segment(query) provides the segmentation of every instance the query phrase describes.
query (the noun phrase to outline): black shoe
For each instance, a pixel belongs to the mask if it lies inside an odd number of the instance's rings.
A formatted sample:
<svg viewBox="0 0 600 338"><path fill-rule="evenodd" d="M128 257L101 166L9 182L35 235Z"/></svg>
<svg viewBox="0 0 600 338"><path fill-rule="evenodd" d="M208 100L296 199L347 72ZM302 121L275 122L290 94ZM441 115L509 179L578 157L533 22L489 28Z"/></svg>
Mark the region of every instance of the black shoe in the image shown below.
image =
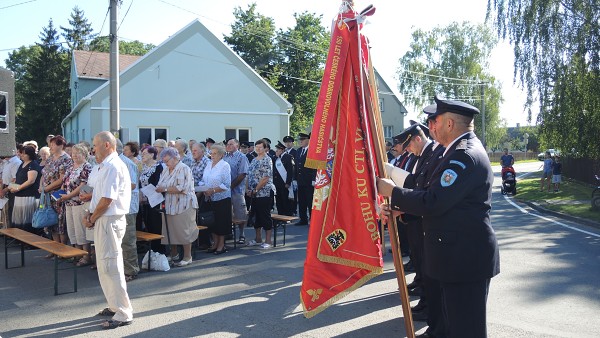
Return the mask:
<svg viewBox="0 0 600 338"><path fill-rule="evenodd" d="M427 309L426 303L425 302L420 300L417 305L411 308L411 310L413 313L416 312L421 312Z"/></svg>
<svg viewBox="0 0 600 338"><path fill-rule="evenodd" d="M407 285L407 289L409 290L414 289L419 286L419 283L418 283L414 281L412 282Z"/></svg>
<svg viewBox="0 0 600 338"><path fill-rule="evenodd" d="M408 294L411 296L421 296L422 294L422 289L421 287L417 287L417 288L409 290L408 289Z"/></svg>
<svg viewBox="0 0 600 338"><path fill-rule="evenodd" d="M427 331L421 334L416 335L415 337L420 338L434 338L434 336L428 332Z"/></svg>
<svg viewBox="0 0 600 338"><path fill-rule="evenodd" d="M427 321L428 317L428 311L424 310L426 311L417 312L413 312L412 315L413 321Z"/></svg>

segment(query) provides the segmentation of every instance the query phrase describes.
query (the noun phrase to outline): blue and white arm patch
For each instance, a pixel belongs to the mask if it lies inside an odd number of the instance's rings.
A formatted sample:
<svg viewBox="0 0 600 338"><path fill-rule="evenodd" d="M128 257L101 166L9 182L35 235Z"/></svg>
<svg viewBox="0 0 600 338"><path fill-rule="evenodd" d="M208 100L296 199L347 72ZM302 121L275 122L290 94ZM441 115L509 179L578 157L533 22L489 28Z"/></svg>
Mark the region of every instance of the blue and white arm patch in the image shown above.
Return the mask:
<svg viewBox="0 0 600 338"><path fill-rule="evenodd" d="M442 187L447 187L452 185L456 180L458 176L456 172L454 170L450 169L446 169L442 174L440 179L440 183Z"/></svg>
<svg viewBox="0 0 600 338"><path fill-rule="evenodd" d="M454 160L450 160L449 163L451 164L455 164L459 166L463 169L466 169L466 165L463 163L459 161Z"/></svg>

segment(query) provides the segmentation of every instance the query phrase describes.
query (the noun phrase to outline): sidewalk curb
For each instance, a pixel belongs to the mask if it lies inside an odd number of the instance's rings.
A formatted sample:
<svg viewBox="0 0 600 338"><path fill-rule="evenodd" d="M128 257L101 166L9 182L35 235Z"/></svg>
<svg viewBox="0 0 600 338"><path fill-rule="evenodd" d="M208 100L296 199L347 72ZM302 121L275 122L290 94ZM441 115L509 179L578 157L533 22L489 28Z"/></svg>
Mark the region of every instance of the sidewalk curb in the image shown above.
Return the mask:
<svg viewBox="0 0 600 338"><path fill-rule="evenodd" d="M551 210L548 209L535 202L521 200L518 201L527 205L537 211L543 213L552 215L557 217L575 222L581 223L595 228L600 230L600 223L589 219L569 215Z"/></svg>

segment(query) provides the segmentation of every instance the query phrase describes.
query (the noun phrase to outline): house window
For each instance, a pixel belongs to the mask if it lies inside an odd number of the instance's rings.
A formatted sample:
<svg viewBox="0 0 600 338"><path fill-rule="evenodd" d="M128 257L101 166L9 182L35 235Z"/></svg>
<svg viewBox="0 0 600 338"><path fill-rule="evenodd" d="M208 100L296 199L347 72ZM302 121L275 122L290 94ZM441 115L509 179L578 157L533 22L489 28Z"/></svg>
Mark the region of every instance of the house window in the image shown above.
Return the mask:
<svg viewBox="0 0 600 338"><path fill-rule="evenodd" d="M380 112L384 112L384 98L379 98L379 108Z"/></svg>
<svg viewBox="0 0 600 338"><path fill-rule="evenodd" d="M0 92L0 132L7 133L8 131L8 93L4 92Z"/></svg>
<svg viewBox="0 0 600 338"><path fill-rule="evenodd" d="M146 143L151 144L157 139L168 140L168 130L165 128L157 128L150 127L146 128L139 128L139 133L138 131L140 145Z"/></svg>
<svg viewBox="0 0 600 338"><path fill-rule="evenodd" d="M383 126L384 132L384 138L386 139L390 139L394 136L393 133L393 126L385 125L387 126Z"/></svg>
<svg viewBox="0 0 600 338"><path fill-rule="evenodd" d="M227 140L233 138L237 139L240 142L246 142L250 141L250 133L249 129L245 128L227 128L229 129L225 129L225 139Z"/></svg>

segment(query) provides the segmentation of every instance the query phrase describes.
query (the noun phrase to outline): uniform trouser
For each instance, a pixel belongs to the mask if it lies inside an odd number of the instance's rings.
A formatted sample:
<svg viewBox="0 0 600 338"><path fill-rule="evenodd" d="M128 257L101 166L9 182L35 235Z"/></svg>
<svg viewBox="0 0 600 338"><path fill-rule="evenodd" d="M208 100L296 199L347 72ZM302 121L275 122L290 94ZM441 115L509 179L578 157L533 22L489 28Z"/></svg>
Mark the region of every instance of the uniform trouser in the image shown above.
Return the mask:
<svg viewBox="0 0 600 338"><path fill-rule="evenodd" d="M95 221L94 232L95 246L97 262L97 268L100 284L108 304L109 310L116 312L112 319L120 321L129 321L133 319L133 309L127 293L127 286L125 281L123 261L121 245L126 229L126 222L125 215L118 216L102 216Z"/></svg>
<svg viewBox="0 0 600 338"><path fill-rule="evenodd" d="M486 319L486 305L490 279L483 279L485 280L456 283L440 282L442 297L443 312L449 338L483 338L487 337Z"/></svg>
<svg viewBox="0 0 600 338"><path fill-rule="evenodd" d="M298 197L299 211L298 215L301 221L307 221L312 209L312 202L314 190L314 186L310 186L298 185Z"/></svg>
<svg viewBox="0 0 600 338"><path fill-rule="evenodd" d="M277 194L276 195L276 205L278 214L283 215L292 215L291 204L294 201L289 199L289 190L283 185L276 185Z"/></svg>
<svg viewBox="0 0 600 338"><path fill-rule="evenodd" d="M404 223L400 217L398 217L396 222L398 231L399 240L401 251L402 254L409 253L410 251L410 244L408 240L407 229L407 224Z"/></svg>
<svg viewBox="0 0 600 338"><path fill-rule="evenodd" d="M409 244L410 250L410 258L412 262L415 269L415 275L414 280L417 284L422 285L423 265L423 261L424 239L423 233L422 218L416 219L410 219L406 228L407 236Z"/></svg>
<svg viewBox="0 0 600 338"><path fill-rule="evenodd" d="M137 213L126 214L126 230L121 245L123 253L124 269L124 273L127 275L137 275L140 270L139 265L137 250L136 239L137 241L136 232L136 217Z"/></svg>
<svg viewBox="0 0 600 338"><path fill-rule="evenodd" d="M422 279L424 290L423 290L426 297L428 315L427 322L428 326L427 332L432 336L438 338L442 338L446 337L447 331L444 317L443 308L442 296L440 282L437 280L430 277L426 274L423 274Z"/></svg>

